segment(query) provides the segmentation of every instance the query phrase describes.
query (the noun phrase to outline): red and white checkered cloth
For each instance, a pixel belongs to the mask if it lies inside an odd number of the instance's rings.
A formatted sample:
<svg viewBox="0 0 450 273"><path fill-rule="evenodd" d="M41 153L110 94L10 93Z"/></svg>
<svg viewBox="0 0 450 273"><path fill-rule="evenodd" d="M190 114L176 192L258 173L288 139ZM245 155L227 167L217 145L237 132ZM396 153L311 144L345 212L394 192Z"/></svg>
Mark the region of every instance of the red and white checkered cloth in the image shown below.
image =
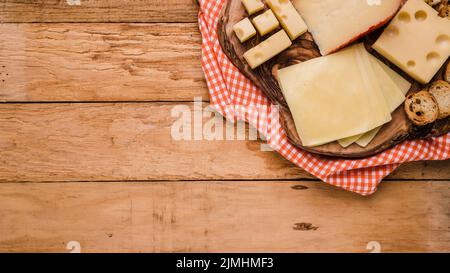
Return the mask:
<svg viewBox="0 0 450 273"><path fill-rule="evenodd" d="M219 43L217 33L217 26L220 10L226 0L199 0L200 7L199 18L199 27L202 37L202 65L211 98L211 106L230 121L241 120L246 121L264 134L269 144L284 157L313 175L330 184L363 195L369 195L375 192L379 183L404 162L424 160L444 160L450 158L450 134L441 137L424 140L407 141L393 148L375 156L359 160L331 159L312 154L297 148L289 142L285 133L278 124L277 111L272 111L269 101L260 90L235 67L223 52ZM277 121L275 126L271 125L275 119ZM268 111L260 111L264 108Z"/></svg>

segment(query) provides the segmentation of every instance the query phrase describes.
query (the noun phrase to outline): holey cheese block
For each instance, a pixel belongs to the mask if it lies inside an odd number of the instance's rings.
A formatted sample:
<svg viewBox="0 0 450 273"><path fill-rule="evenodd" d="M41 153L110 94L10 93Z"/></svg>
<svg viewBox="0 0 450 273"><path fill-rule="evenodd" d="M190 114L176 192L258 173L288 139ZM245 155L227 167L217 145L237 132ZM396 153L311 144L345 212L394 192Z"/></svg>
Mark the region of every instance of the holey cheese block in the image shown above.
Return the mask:
<svg viewBox="0 0 450 273"><path fill-rule="evenodd" d="M300 13L319 48L322 55L326 55L336 51L372 31L382 26L390 20L398 10L403 0L293 0L294 5Z"/></svg>
<svg viewBox="0 0 450 273"><path fill-rule="evenodd" d="M431 7L422 0L409 0L402 8L398 14L392 21L381 36L372 47L415 79L423 84L429 83L435 74L448 58L450 54L450 19L438 17L438 12Z"/></svg>
<svg viewBox="0 0 450 273"><path fill-rule="evenodd" d="M367 157L383 151L407 139L414 139L433 136L438 136L448 132L450 127L447 119L425 127L416 127L407 119L402 105L393 112L391 121L364 134L355 142L344 148L336 141L322 145L312 147L308 147L303 144L297 132L292 113L287 104L278 82L278 70L322 56L310 32L308 32L295 39L290 47L253 70L243 56L245 52L255 47L275 33L283 29L282 25L271 33L263 37L258 34L244 43L240 42L233 29L234 24L249 16L240 0L226 0L219 18L217 29L219 41L222 49L232 63L263 92L272 104L280 106L280 122L283 129L292 144L298 147L316 154L338 157L353 158ZM380 59L384 64L388 64L390 68L379 65L396 84L401 92L405 93L410 87L410 82L414 84L408 92L415 92L425 87L409 78L397 67L386 61L370 48L378 37L381 31L361 38L372 55L377 56L377 63ZM395 105L395 99L402 97L394 92L391 106ZM433 79L443 79L443 69ZM262 12L260 12L250 16L251 20ZM392 84L387 83L383 84L385 89ZM333 0L333 2L344 2L347 0ZM316 113L321 114L321 109L317 109ZM325 77L319 81L328 81ZM335 29L336 34L340 32L336 27ZM290 1L295 5L297 0ZM356 18L350 21L357 22ZM379 66L374 69L379 71ZM266 9L270 8L266 4Z"/></svg>

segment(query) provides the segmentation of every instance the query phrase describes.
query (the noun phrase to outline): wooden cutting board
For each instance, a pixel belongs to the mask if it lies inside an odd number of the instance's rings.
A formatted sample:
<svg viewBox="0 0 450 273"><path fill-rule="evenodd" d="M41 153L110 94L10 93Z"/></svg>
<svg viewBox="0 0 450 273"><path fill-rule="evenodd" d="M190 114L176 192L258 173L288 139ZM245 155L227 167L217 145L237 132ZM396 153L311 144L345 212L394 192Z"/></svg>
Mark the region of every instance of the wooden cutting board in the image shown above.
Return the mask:
<svg viewBox="0 0 450 273"><path fill-rule="evenodd" d="M342 148L337 142L330 143L315 147L304 147L299 137L291 114L277 81L277 70L297 63L302 62L321 56L311 34L307 33L295 40L290 48L253 71L243 58L244 52L258 44L262 41L259 35L243 44L238 40L233 31L233 25L248 16L240 0L229 0L224 5L221 12L218 25L218 31L219 41L224 52L237 68L257 86L261 89L274 105L280 105L280 122L292 144L300 148L316 154L338 157L353 158L367 157L381 152L403 141L408 140L442 135L449 132L449 118L437 122L423 127L417 127L410 122L403 109L403 105L396 109L392 115L392 121L384 125L372 142L365 148L353 144L346 148ZM390 66L407 79L413 84L410 93L419 91L424 87L395 67L391 65L382 57L372 50L370 46L383 31L379 30L357 41L365 43L367 49L381 60ZM443 71L440 71L434 80L443 78Z"/></svg>

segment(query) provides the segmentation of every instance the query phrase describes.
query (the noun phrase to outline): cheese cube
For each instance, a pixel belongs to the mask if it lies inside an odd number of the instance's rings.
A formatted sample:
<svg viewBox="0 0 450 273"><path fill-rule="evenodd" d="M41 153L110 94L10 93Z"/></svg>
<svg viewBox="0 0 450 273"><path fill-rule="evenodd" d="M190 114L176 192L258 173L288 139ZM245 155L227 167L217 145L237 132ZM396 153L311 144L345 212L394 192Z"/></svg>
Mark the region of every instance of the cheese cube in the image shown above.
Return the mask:
<svg viewBox="0 0 450 273"><path fill-rule="evenodd" d="M247 51L243 55L247 62L251 67L253 69L259 66L280 53L291 46L293 44L284 30L280 30L280 31L270 37L255 47Z"/></svg>
<svg viewBox="0 0 450 273"><path fill-rule="evenodd" d="M422 0L409 0L400 11L373 46L373 48L415 79L423 84L430 82L434 76L450 55L450 20L439 17L437 12Z"/></svg>
<svg viewBox="0 0 450 273"><path fill-rule="evenodd" d="M307 31L307 27L305 23L302 18L293 5L289 0L266 0L266 2L273 11L277 17L281 24L288 34L291 39L294 40Z"/></svg>
<svg viewBox="0 0 450 273"><path fill-rule="evenodd" d="M246 41L256 35L256 31L252 24L248 18L244 18L244 19L237 23L233 26L233 29L236 35L240 41L242 43Z"/></svg>
<svg viewBox="0 0 450 273"><path fill-rule="evenodd" d="M253 23L256 28L261 36L263 36L272 31L276 29L279 25L279 23L273 12L270 9L263 13L263 14L259 15L253 19Z"/></svg>
<svg viewBox="0 0 450 273"><path fill-rule="evenodd" d="M241 0L242 3L247 11L249 15L251 15L260 11L264 9L264 4L260 1L262 0Z"/></svg>

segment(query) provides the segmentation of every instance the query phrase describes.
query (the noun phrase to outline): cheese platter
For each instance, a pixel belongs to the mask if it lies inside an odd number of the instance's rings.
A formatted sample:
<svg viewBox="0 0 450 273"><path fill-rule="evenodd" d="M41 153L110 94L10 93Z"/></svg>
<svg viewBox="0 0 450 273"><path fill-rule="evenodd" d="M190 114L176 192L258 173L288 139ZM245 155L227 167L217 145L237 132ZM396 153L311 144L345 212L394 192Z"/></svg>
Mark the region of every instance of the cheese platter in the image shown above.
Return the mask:
<svg viewBox="0 0 450 273"><path fill-rule="evenodd" d="M280 123L292 144L310 152L326 156L349 158L361 158L377 154L404 141L443 135L450 131L450 117L445 113L450 104L449 100L450 92L445 85L439 85L439 92L429 96L431 101L427 106L425 97L414 97L419 91L426 90L438 82L445 82L449 70L450 40L450 20L441 16L440 5L433 7L422 0L341 0L228 0L222 8L217 29L221 47L233 64L264 93L273 104L279 107ZM428 105L436 108L429 111ZM422 105L417 104L422 98Z"/></svg>

